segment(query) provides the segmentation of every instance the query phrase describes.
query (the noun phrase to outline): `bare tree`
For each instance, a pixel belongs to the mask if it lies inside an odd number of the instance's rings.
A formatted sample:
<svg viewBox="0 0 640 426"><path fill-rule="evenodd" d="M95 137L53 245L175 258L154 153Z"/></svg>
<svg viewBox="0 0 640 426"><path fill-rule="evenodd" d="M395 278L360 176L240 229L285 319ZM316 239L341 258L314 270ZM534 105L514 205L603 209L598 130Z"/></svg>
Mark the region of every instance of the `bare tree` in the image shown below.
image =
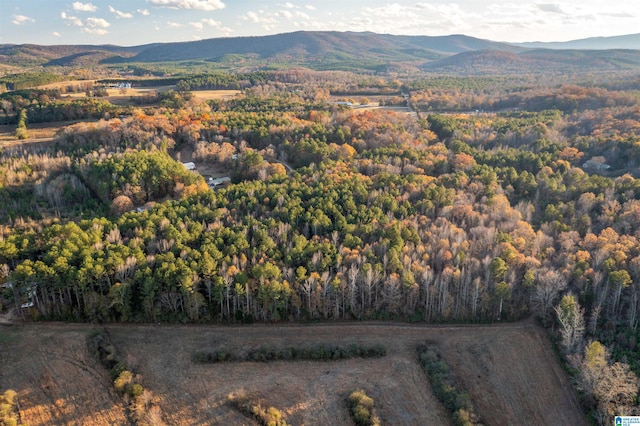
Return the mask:
<svg viewBox="0 0 640 426"><path fill-rule="evenodd" d="M566 287L567 281L565 277L557 271L547 269L539 272L533 297L533 303L542 319L546 323L548 319L548 315L550 310L553 305L555 300L560 292Z"/></svg>
<svg viewBox="0 0 640 426"><path fill-rule="evenodd" d="M575 352L579 347L583 337L585 328L584 315L584 311L580 306L574 294L564 295L560 302L555 308L557 319L560 326L560 330L562 338L562 343L565 353L569 354Z"/></svg>

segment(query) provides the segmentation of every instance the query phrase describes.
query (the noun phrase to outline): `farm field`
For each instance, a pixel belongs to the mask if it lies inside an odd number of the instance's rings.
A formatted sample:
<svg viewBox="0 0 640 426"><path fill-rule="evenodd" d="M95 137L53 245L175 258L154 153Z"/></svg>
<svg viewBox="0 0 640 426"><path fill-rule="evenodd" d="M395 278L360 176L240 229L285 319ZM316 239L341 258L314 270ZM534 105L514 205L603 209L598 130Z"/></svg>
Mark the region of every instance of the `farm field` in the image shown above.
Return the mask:
<svg viewBox="0 0 640 426"><path fill-rule="evenodd" d="M131 99L133 98L146 96L155 93L166 92L170 90L174 90L176 86L160 86L158 87L131 88L129 89L107 89L108 96L103 97L98 99L106 100L115 105L125 106L132 105ZM199 91L195 90L190 92L197 98L203 101L218 99L228 99L232 98L241 92L237 90L205 90ZM75 93L63 95L62 98L86 98L86 93Z"/></svg>
<svg viewBox="0 0 640 426"><path fill-rule="evenodd" d="M352 390L363 388L375 401L383 424L404 425L451 424L450 416L434 396L425 375L417 363L416 346L423 343L436 346L470 395L483 422L494 425L518 424L524 417L534 424L587 424L567 377L560 367L541 328L528 320L523 322L485 326L434 326L382 323L298 325L204 326L107 326L111 339L132 369L142 375L143 386L153 392L168 424L252 424L226 403L228 394L244 390L251 399L285 412L288 424L351 425L345 399ZM21 420L30 425L61 424L115 424L125 421L123 402L116 395L106 372L86 349L86 337L101 328L93 325L30 324L0 328L1 379L5 387L18 391ZM389 352L384 358L323 362L301 361L292 362L199 364L192 361L194 351L211 349L246 350L265 345L280 346L319 343L344 344L384 344Z"/></svg>
<svg viewBox="0 0 640 426"><path fill-rule="evenodd" d="M16 124L4 125L0 125L0 142L3 146L27 143L33 141L49 140L53 138L59 130L69 125L78 123L80 121L67 121L63 122L43 123L28 124L29 139L25 141L18 140L15 135L16 129Z"/></svg>

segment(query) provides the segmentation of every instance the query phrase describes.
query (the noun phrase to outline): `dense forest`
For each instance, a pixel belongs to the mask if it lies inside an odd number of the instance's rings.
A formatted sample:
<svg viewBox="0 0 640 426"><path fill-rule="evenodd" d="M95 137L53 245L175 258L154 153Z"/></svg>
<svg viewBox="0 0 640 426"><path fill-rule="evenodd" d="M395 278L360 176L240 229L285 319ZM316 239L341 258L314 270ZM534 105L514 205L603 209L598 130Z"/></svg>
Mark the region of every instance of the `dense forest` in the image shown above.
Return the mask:
<svg viewBox="0 0 640 426"><path fill-rule="evenodd" d="M614 413L638 414L640 285L640 93L635 87L529 82L525 79L478 78L399 81L395 79L360 77L345 73L292 70L228 78L196 76L151 107L117 107L104 100L87 99L63 101L39 91L9 92L2 96L3 117L14 124L26 110L27 122L92 119L62 128L51 143L2 148L0 152L0 264L5 290L0 309L14 309L28 319L107 322L249 322L253 321L393 319L418 322L489 322L519 319L534 314L548 326L596 421L605 423ZM413 113L379 109L356 109L331 101L331 94L406 96ZM193 152L194 162L226 168L233 183L212 190L198 173L188 171L173 158L184 149ZM197 101L187 90L231 84L246 90L232 100Z"/></svg>

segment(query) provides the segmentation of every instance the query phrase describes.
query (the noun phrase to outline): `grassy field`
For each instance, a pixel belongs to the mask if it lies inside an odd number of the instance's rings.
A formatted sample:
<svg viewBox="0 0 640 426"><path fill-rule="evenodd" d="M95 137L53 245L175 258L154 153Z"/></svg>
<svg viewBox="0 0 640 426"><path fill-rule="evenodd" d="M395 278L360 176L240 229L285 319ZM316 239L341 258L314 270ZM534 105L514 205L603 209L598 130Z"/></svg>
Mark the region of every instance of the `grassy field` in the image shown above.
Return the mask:
<svg viewBox="0 0 640 426"><path fill-rule="evenodd" d="M436 346L470 395L483 422L492 425L531 424L586 424L566 375L559 365L542 330L531 321L489 326L437 326L377 323L300 325L194 326L111 325L107 327L113 341L132 369L142 375L143 386L153 392L168 424L254 424L227 404L228 394L244 390L251 399L277 408L285 414L289 424L322 425L351 425L346 399L353 390L362 389L375 400L383 424L400 425L451 424L452 420L433 394L426 377L417 363L416 345L426 343ZM90 424L101 425L123 423L125 406L115 394L107 374L86 348L86 338L100 326L41 323L0 327L1 387L17 390L22 422L32 425L63 424ZM300 361L294 362L197 364L192 358L195 351L217 349L246 350L264 345L342 344L354 342L366 345L384 344L388 351L387 357L326 362Z"/></svg>
<svg viewBox="0 0 640 426"><path fill-rule="evenodd" d="M192 91L192 92L196 98L204 100L225 99L230 99L243 92L236 90L199 90L197 91Z"/></svg>
<svg viewBox="0 0 640 426"><path fill-rule="evenodd" d="M42 123L28 124L27 127L29 138L27 142L34 140L48 140L54 137L57 132L64 127L79 122L77 121L70 121L68 122ZM16 144L25 143L25 141L20 141L15 137L16 125L0 125L0 146L4 143L9 143Z"/></svg>
<svg viewBox="0 0 640 426"><path fill-rule="evenodd" d="M164 92L175 89L175 85L166 85L168 86L144 87L133 87L128 89L110 88L107 89L107 96L99 99L107 100L117 105L131 105L130 101L131 97L141 97L155 92L156 93ZM86 97L84 87L91 87L95 84L96 80L72 80L37 86L41 89L51 89L73 87L79 88L81 92L63 94L61 97L69 99ZM238 90L194 90L192 92L196 98L203 100L224 99L232 98L242 92Z"/></svg>

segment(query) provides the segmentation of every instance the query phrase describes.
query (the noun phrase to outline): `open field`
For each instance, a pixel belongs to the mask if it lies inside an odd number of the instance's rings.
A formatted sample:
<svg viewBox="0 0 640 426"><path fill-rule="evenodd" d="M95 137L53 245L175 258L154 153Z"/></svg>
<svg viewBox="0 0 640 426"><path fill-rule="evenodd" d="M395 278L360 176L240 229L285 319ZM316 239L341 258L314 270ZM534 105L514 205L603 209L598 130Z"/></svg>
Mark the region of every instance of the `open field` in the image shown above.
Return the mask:
<svg viewBox="0 0 640 426"><path fill-rule="evenodd" d="M58 89L72 87L77 88L84 89L88 87L92 87L95 83L96 80L68 80L66 81L57 82L44 85L37 86L34 88L47 90L50 89Z"/></svg>
<svg viewBox="0 0 640 426"><path fill-rule="evenodd" d="M147 87L124 89L111 88L106 90L108 95L98 99L106 100L116 105L125 106L132 105L131 98L142 97L154 93L160 93L175 89L175 86L159 86L157 87ZM238 90L197 90L191 92L196 98L204 101L218 99L230 99L242 92ZM86 97L85 92L74 93L63 95L62 98L82 98Z"/></svg>
<svg viewBox="0 0 640 426"><path fill-rule="evenodd" d="M282 410L290 424L321 425L351 425L345 397L353 390L362 388L375 399L383 424L401 425L452 424L448 414L434 396L425 375L416 361L416 345L427 342L437 347L471 396L484 423L490 425L521 424L524 418L528 424L586 424L566 375L558 364L543 331L531 321L489 326L435 326L382 323L299 325L203 326L107 326L113 342L134 371L142 375L142 382L157 398L168 424L253 424L226 404L228 394L244 389L250 398ZM56 424L115 424L123 419L123 405L113 392L108 376L86 350L86 337L100 327L91 325L30 324L0 328L1 387L17 390L23 423L33 425ZM287 345L354 342L367 345L384 344L389 354L382 358L323 362L301 361L296 362L196 364L191 360L195 351L219 348L247 349L264 345Z"/></svg>
<svg viewBox="0 0 640 426"><path fill-rule="evenodd" d="M26 143L41 140L49 140L54 137L59 130L65 127L80 122L78 121L67 121L63 122L43 123L28 124L27 128L29 135L29 139L21 141L15 137L16 126L15 124L9 125L0 125L0 145L4 142L14 142L14 144Z"/></svg>
<svg viewBox="0 0 640 426"><path fill-rule="evenodd" d="M195 97L199 99L205 100L227 100L232 98L243 92L239 90L194 90L192 92Z"/></svg>

